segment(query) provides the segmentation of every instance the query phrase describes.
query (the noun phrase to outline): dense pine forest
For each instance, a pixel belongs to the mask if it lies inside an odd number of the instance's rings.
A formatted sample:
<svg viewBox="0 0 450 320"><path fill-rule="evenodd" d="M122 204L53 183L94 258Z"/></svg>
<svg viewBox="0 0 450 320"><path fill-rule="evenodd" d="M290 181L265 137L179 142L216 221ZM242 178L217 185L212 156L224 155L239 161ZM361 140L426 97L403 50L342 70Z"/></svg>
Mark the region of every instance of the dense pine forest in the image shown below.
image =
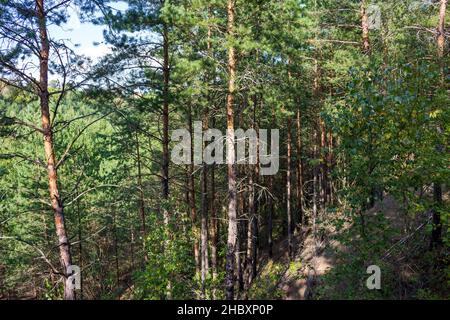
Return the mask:
<svg viewBox="0 0 450 320"><path fill-rule="evenodd" d="M449 195L450 167L448 151L450 128L448 0L0 0L0 299L77 300L98 299L129 300L190 299L206 300L301 299L450 299L449 230ZM71 37L73 18L82 25L103 30L102 38L92 45L103 53L92 56Z"/></svg>

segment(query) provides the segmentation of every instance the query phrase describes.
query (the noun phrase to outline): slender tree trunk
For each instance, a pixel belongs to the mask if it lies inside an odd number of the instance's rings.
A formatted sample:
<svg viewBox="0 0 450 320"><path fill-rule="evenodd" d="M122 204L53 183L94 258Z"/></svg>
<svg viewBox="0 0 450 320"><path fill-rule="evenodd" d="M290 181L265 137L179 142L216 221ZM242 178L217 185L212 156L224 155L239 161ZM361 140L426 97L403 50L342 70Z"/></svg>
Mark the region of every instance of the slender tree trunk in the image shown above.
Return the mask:
<svg viewBox="0 0 450 320"><path fill-rule="evenodd" d="M254 215L253 216L254 203L253 176L251 170L250 170L248 178L249 179L248 184L248 211L247 220L248 218L247 227L247 248L245 257L246 257L245 279L246 287L248 288L252 280L251 269L252 271L252 259L254 231L253 225Z"/></svg>
<svg viewBox="0 0 450 320"><path fill-rule="evenodd" d="M313 231L314 239L316 236L316 230L317 208L317 195L318 175L318 171L317 164L314 164L313 171L313 190L312 205L313 213L312 211L313 219ZM313 159L317 159L318 155L317 150L317 131L318 130L314 129L313 138Z"/></svg>
<svg viewBox="0 0 450 320"><path fill-rule="evenodd" d="M209 272L208 242L208 184L207 186L208 178L208 169L206 164L203 165L201 187L202 192L201 203L201 263L202 261L201 268L202 298L203 300L205 297L205 291L206 279ZM208 112L205 112L203 123L203 131L206 131L208 128Z"/></svg>
<svg viewBox="0 0 450 320"><path fill-rule="evenodd" d="M369 54L371 50L371 48L369 38L369 24L367 12L366 1L362 0L361 3L360 11L361 17L362 39L362 50L364 54Z"/></svg>
<svg viewBox="0 0 450 320"><path fill-rule="evenodd" d="M134 271L135 267L135 257L134 248L135 238L134 229L133 225L131 225L130 230L130 252L131 266L131 270Z"/></svg>
<svg viewBox="0 0 450 320"><path fill-rule="evenodd" d="M163 149L162 176L162 194L164 200L168 200L169 194L169 153L168 149L169 139L169 79L170 75L169 66L169 51L168 26L164 22L163 27L163 109L162 113L163 119L163 136L162 145ZM164 209L164 219L167 226L168 224L168 213L167 209Z"/></svg>
<svg viewBox="0 0 450 320"><path fill-rule="evenodd" d="M169 61L169 48L168 27L166 23L163 26L163 80L164 83L163 86L163 139L162 143L163 147L163 153L162 176L162 191L163 197L166 201L169 196L169 145L169 82L170 78ZM167 209L165 214L168 215ZM168 220L168 216L164 219Z"/></svg>
<svg viewBox="0 0 450 320"><path fill-rule="evenodd" d="M235 255L236 263L236 275L237 279L238 291L241 296L244 290L244 270L242 260L241 258L243 250L243 243L242 239L244 239L245 225L243 218L244 216L244 192L242 189L238 194L238 234L236 242L236 251ZM245 263L244 266L245 268Z"/></svg>
<svg viewBox="0 0 450 320"><path fill-rule="evenodd" d="M317 208L317 195L319 179L319 174L318 165L315 163L313 167L313 191L312 201L313 235L315 240L316 234L316 223L318 211ZM314 99L318 102L320 101L320 95L319 68L318 59L315 59L314 64L314 71L315 77L314 75L313 95ZM314 123L313 132L313 159L317 161L319 159L317 147L318 143L317 134L317 125L318 124Z"/></svg>
<svg viewBox="0 0 450 320"><path fill-rule="evenodd" d="M327 159L328 165L329 176L328 183L328 193L329 197L328 201L331 205L334 202L333 197L333 182L332 178L333 164L333 135L331 129L329 132L328 145L329 143L328 154L328 161Z"/></svg>
<svg viewBox="0 0 450 320"><path fill-rule="evenodd" d="M193 247L196 271L196 276L200 278L201 268L199 244L199 240L200 236L197 223L197 213L195 197L195 191L194 168L193 157L194 151L193 142L194 144L193 137L192 110L191 104L189 105L188 117L189 125L189 130L191 139L190 158L190 163L187 168L188 180L188 194L190 211L192 226L192 231L194 239L194 243Z"/></svg>
<svg viewBox="0 0 450 320"><path fill-rule="evenodd" d="M169 221L170 221L170 216L168 208L169 194L169 83L170 79L169 58L169 38L168 25L163 22L163 113L162 111L163 119L163 136L162 145L163 149L162 170L162 197L164 202L163 207L163 217L166 233L167 233L166 238L167 238L165 246L166 248L168 246L168 242L171 237ZM172 287L170 278L170 274L167 282L166 295L167 299L172 299Z"/></svg>
<svg viewBox="0 0 450 320"><path fill-rule="evenodd" d="M79 253L78 260L78 265L81 271L83 270L83 247L82 240L83 242L82 227L81 213L80 206L80 200L78 197L77 202L77 209L78 229L78 249ZM81 301L83 298L83 273L81 273L80 276L80 292L78 297ZM78 188L76 188L77 194L79 194L78 192Z"/></svg>
<svg viewBox="0 0 450 320"><path fill-rule="evenodd" d="M236 195L237 191L236 180L235 154L234 137L234 101L236 74L236 59L234 46L230 45L228 49L228 74L229 72L227 103L227 146L228 180L228 233L227 246L226 269L226 299L230 300L234 300L234 262L236 246L237 231L236 208ZM228 22L227 27L227 32L230 37L234 37L234 26L235 4L235 0L228 0L227 9Z"/></svg>
<svg viewBox="0 0 450 320"><path fill-rule="evenodd" d="M113 216L113 235L114 245L115 259L116 279L116 286L119 287L120 283L120 276L119 263L118 244L118 238L117 225L116 216L117 216L115 208L114 207Z"/></svg>
<svg viewBox="0 0 450 320"><path fill-rule="evenodd" d="M258 249L258 244L259 234L258 236L259 230L258 216L259 215L255 214L252 227L254 231L252 256L252 282L256 277L257 273L257 269ZM255 202L255 206L256 208L256 204Z"/></svg>
<svg viewBox="0 0 450 320"><path fill-rule="evenodd" d="M210 208L211 216L210 223L210 227L211 259L212 279L214 283L217 279L218 274L217 265L217 252L218 232L217 228L218 224L217 222L215 194L215 166L213 163L210 167L211 175L211 187ZM212 43L211 45L212 30L211 25L208 25L208 33L207 50L210 57L213 58ZM211 17L212 16L212 12L210 7L208 7L208 16ZM214 300L216 297L216 293L214 287L212 294ZM213 116L212 121L212 127L215 128L215 121ZM212 84L214 81L214 76L212 76L210 80ZM209 102L211 100L209 96L208 98Z"/></svg>
<svg viewBox="0 0 450 320"><path fill-rule="evenodd" d="M271 196L271 193L268 197L268 252L269 258L273 258L273 208L274 210L272 194ZM269 184L269 189L272 193L273 189L273 187L272 176L268 176Z"/></svg>
<svg viewBox="0 0 450 320"><path fill-rule="evenodd" d="M320 123L320 135L321 133L320 142L320 150L321 166L320 164L321 172L321 184L320 193L321 199L320 198L322 210L323 209L324 209L326 204L327 192L327 166L326 143L326 130L324 120L320 117L319 121Z"/></svg>
<svg viewBox="0 0 450 320"><path fill-rule="evenodd" d="M218 271L217 251L218 237L218 227L217 214L216 203L215 170L215 166L213 163L211 166L211 201L210 199L211 213L211 261L212 277L213 281L217 281ZM213 297L215 300L215 290L213 290ZM213 118L212 124L214 128L215 123Z"/></svg>
<svg viewBox="0 0 450 320"><path fill-rule="evenodd" d="M254 96L253 123L253 126L257 133L256 148L256 164L253 166L254 170L253 186L253 205L252 214L254 217L252 226L254 235L253 240L252 265L252 279L255 279L257 274L257 265L258 251L259 229L259 212L258 214L259 206L259 200L257 194L256 187L259 181L258 179L259 175L259 126L257 120L256 114L256 110L258 103L258 99L256 93Z"/></svg>
<svg viewBox="0 0 450 320"><path fill-rule="evenodd" d="M54 212L55 226L58 239L58 244L61 264L65 275L64 296L64 300L75 300L75 295L74 287L70 282L68 271L69 266L71 266L71 259L70 246L67 234L63 209L58 187L58 181L54 150L53 133L50 117L48 81L48 67L50 47L47 31L46 11L45 9L44 0L36 0L36 7L39 26L40 46L40 52L39 56L40 68L39 92L42 126L44 138L44 147L47 166L49 185L49 190L52 207Z"/></svg>
<svg viewBox="0 0 450 320"><path fill-rule="evenodd" d="M145 201L143 188L141 163L140 150L138 131L136 130L135 134L136 144L137 163L138 177L139 201L138 202L140 219L141 221L141 229L142 245L144 256L144 261L147 262L148 260L148 253L146 252L145 239L146 234L145 211Z"/></svg>
<svg viewBox="0 0 450 320"><path fill-rule="evenodd" d="M302 136L301 129L302 131L301 122L301 117L300 106L297 110L296 118L297 140L296 148L297 150L297 186L296 193L298 213L298 217L299 227L301 228L303 224L303 209L302 205L303 195L303 174L302 151Z"/></svg>
<svg viewBox="0 0 450 320"><path fill-rule="evenodd" d="M288 250L289 258L292 259L293 257L293 236L292 232L293 230L292 223L291 200L291 118L288 118L287 129L288 130L287 135L287 158L286 181L286 188L287 218L287 222L288 244Z"/></svg>
<svg viewBox="0 0 450 320"><path fill-rule="evenodd" d="M439 19L437 31L438 31L437 43L438 47L438 55L440 59L444 56L445 48L445 21L446 9L448 0L440 0L440 4Z"/></svg>

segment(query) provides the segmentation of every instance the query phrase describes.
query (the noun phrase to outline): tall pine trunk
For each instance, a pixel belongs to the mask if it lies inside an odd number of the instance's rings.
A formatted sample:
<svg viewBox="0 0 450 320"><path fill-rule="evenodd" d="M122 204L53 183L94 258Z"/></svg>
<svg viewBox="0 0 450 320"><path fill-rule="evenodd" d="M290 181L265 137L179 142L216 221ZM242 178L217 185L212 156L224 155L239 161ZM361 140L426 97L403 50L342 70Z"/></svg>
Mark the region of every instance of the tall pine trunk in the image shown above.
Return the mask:
<svg viewBox="0 0 450 320"><path fill-rule="evenodd" d="M268 194L268 203L267 207L268 213L268 223L267 221L268 227L267 225L268 231L268 254L269 258L273 258L273 214L274 208L272 194ZM271 192L273 192L273 179L271 175L268 178L269 182L268 183L268 187Z"/></svg>
<svg viewBox="0 0 450 320"><path fill-rule="evenodd" d="M188 191L188 202L190 210L191 221L192 225L192 230L194 241L193 248L195 263L196 276L200 278L201 268L200 256L199 247L199 240L200 236L197 224L197 211L195 197L195 182L193 172L194 174L194 166L193 159L194 151L193 142L194 144L193 137L192 108L189 103L188 118L188 122L190 135L191 139L190 156L190 162L187 167Z"/></svg>
<svg viewBox="0 0 450 320"><path fill-rule="evenodd" d="M170 216L168 208L169 203L169 83L170 79L169 58L169 35L167 23L163 23L163 109L162 113L163 119L163 134L162 145L163 151L162 158L162 197L164 202L163 205L163 223L164 221L166 235L165 248L167 248L170 237ZM167 281L166 295L167 299L172 299L172 293L170 275Z"/></svg>
<svg viewBox="0 0 450 320"><path fill-rule="evenodd" d="M138 200L139 212L141 223L142 249L143 247L144 261L147 262L148 260L148 253L146 252L145 239L146 234L145 213L145 201L143 188L142 177L142 166L140 152L140 148L138 132L137 129L135 133L136 145L137 165L138 177L137 175L138 183L138 194L139 198Z"/></svg>
<svg viewBox="0 0 450 320"><path fill-rule="evenodd" d="M367 1L363 0L361 1L360 10L361 19L362 37L362 50L364 54L369 54L371 50L370 42L369 37L369 24L367 12L366 2Z"/></svg>
<svg viewBox="0 0 450 320"><path fill-rule="evenodd" d="M227 152L228 191L228 230L227 243L226 266L226 299L230 300L234 300L234 262L236 246L237 231L236 208L237 207L236 198L237 191L236 180L235 152L234 139L234 101L236 74L236 56L234 46L230 43L228 50L228 91L226 107L227 117L227 134L226 138ZM227 9L228 22L227 25L227 33L231 39L234 33L235 0L228 0Z"/></svg>
<svg viewBox="0 0 450 320"><path fill-rule="evenodd" d="M58 244L60 256L60 261L65 275L64 292L64 300L75 300L75 295L74 287L70 282L72 278L69 278L68 269L71 264L71 258L70 247L65 224L65 220L61 198L59 193L57 171L55 159L53 136L53 131L51 123L49 103L48 78L48 69L50 46L47 31L46 13L44 0L36 0L36 7L39 27L40 45L39 60L40 68L39 92L41 115L42 128L44 137L44 146L48 175L51 204L54 212L55 226L58 239Z"/></svg>
<svg viewBox="0 0 450 320"><path fill-rule="evenodd" d="M207 184L208 180L208 168L206 164L203 165L201 184L201 244L201 296L203 300L205 297L205 291L206 279L209 272L209 266L208 243L208 188ZM203 123L203 131L205 132L208 128L208 112L205 112ZM203 142L203 149L205 146Z"/></svg>
<svg viewBox="0 0 450 320"><path fill-rule="evenodd" d="M301 114L300 107L298 107L296 117L296 123L297 139L296 143L297 155L297 186L296 193L298 213L298 220L300 229L303 225L304 221L303 222L304 217L302 204L303 196L303 173L302 150L302 136L301 129L302 131L301 122Z"/></svg>
<svg viewBox="0 0 450 320"><path fill-rule="evenodd" d="M328 165L327 166L329 175L328 178L328 202L333 205L333 181L332 177L333 165L333 135L331 130L329 131L328 146L328 154L327 161Z"/></svg>
<svg viewBox="0 0 450 320"><path fill-rule="evenodd" d="M320 168L321 175L320 198L322 210L324 210L326 204L327 192L327 167L326 144L326 130L324 121L321 116L319 120L320 124L320 159L321 163Z"/></svg>
<svg viewBox="0 0 450 320"><path fill-rule="evenodd" d="M218 232L218 227L216 211L216 207L215 182L215 166L213 163L210 167L211 177L211 184L210 207L210 212L211 216L210 223L210 243L212 278L213 282L215 282L217 278L218 274L217 263L217 254ZM208 25L208 33L207 50L210 58L213 58L212 43L211 44L212 30L211 25ZM212 13L211 9L212 8L208 7L208 16L211 17ZM214 288L212 294L213 299L217 298L216 297L216 293ZM212 127L215 128L215 121L213 116L212 119ZM213 82L214 77L212 75L210 81ZM211 97L208 97L209 102Z"/></svg>
<svg viewBox="0 0 450 320"><path fill-rule="evenodd" d="M291 200L291 119L289 116L287 126L288 133L287 131L287 158L286 181L286 197L287 209L286 207L287 215L287 222L288 244L288 252L290 260L293 256L293 236L292 232L293 230L292 223Z"/></svg>
<svg viewBox="0 0 450 320"><path fill-rule="evenodd" d="M212 278L214 282L217 279L218 273L217 244L218 246L218 223L217 219L216 198L215 173L215 166L213 163L211 166L211 188L210 207L211 217L210 222L211 220L210 227L211 231L210 232L211 254L211 260ZM216 298L215 290L213 290L213 298ZM212 123L213 128L215 123L213 118Z"/></svg>

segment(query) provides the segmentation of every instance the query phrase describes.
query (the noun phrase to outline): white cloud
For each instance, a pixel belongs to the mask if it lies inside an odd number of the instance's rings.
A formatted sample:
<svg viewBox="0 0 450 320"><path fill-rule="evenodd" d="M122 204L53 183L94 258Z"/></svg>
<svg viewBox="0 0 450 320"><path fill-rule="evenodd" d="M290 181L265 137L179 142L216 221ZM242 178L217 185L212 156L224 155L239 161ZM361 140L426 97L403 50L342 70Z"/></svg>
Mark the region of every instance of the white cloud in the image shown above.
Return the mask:
<svg viewBox="0 0 450 320"><path fill-rule="evenodd" d="M109 53L111 53L111 47L103 43L101 43L97 45L85 45L78 48L77 53L85 55L93 59L94 62L105 55Z"/></svg>

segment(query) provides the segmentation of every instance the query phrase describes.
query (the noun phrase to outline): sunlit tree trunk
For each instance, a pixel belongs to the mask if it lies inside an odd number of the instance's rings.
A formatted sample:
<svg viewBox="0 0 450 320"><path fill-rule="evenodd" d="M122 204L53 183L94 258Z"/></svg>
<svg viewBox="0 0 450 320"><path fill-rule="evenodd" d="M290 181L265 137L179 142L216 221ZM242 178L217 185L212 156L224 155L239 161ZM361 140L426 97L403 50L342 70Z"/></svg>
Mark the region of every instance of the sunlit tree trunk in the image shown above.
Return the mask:
<svg viewBox="0 0 450 320"><path fill-rule="evenodd" d="M439 20L438 25L437 31L438 31L437 43L438 47L438 55L440 59L444 56L445 46L445 21L446 9L448 0L440 0Z"/></svg>
<svg viewBox="0 0 450 320"><path fill-rule="evenodd" d="M368 19L366 1L362 0L360 6L361 23L362 33L362 49L363 53L368 54L370 53L371 49L369 38L369 23Z"/></svg>
<svg viewBox="0 0 450 320"><path fill-rule="evenodd" d="M48 175L51 204L54 212L55 226L58 239L58 245L61 264L65 275L64 296L64 300L75 300L75 295L74 287L70 282L68 271L69 266L71 266L71 258L70 247L65 224L65 220L61 198L59 193L57 172L54 149L53 133L50 116L48 82L48 69L50 46L47 31L46 11L45 7L44 0L36 0L36 6L39 28L40 44L39 61L40 67L39 92L41 115L42 127L44 138L44 148Z"/></svg>
<svg viewBox="0 0 450 320"><path fill-rule="evenodd" d="M234 137L234 101L236 74L236 60L235 49L233 45L229 45L228 52L228 91L226 108L227 116L227 140L226 144L227 148L228 190L228 231L227 244L226 267L226 299L230 300L234 299L234 262L236 246L237 229L236 210L236 195L237 191L236 180L235 154ZM228 22L227 25L227 32L231 39L234 35L235 0L228 0L227 9Z"/></svg>

